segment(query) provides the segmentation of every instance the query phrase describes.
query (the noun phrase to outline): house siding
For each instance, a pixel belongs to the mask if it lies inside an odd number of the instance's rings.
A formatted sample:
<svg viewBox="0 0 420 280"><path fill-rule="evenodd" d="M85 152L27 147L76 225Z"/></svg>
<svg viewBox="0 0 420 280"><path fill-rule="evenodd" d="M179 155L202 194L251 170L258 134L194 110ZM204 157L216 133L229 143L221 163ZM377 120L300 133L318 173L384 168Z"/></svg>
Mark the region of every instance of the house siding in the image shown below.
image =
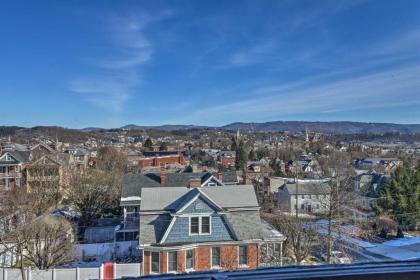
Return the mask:
<svg viewBox="0 0 420 280"><path fill-rule="evenodd" d="M206 201L201 197L199 197L185 209L181 212L184 214L188 214L207 213L211 213L215 212L216 209L212 206Z"/></svg>
<svg viewBox="0 0 420 280"><path fill-rule="evenodd" d="M177 243L181 242L188 243L200 242L213 241L227 241L234 240L231 234L226 225L226 223L222 216L215 214L211 215L211 234L207 235L189 235L189 217L177 217L175 222L164 243L164 244L171 243Z"/></svg>

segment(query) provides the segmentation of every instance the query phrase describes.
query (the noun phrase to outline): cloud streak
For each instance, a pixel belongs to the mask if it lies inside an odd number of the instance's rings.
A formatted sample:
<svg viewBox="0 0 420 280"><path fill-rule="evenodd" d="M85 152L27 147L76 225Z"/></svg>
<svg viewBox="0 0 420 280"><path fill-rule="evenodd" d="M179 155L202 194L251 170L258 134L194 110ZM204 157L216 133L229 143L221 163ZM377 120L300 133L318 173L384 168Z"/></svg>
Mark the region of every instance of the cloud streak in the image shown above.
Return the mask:
<svg viewBox="0 0 420 280"><path fill-rule="evenodd" d="M135 14L127 16L118 16L114 15L107 18L106 23L106 30L105 34L109 34L109 46L113 52L105 57L90 59L89 63L93 72L100 73L75 78L69 82L69 90L82 95L84 99L98 107L117 113L122 111L125 103L131 98L134 92L141 84L141 67L151 61L154 50L154 47L151 41L147 38L146 33L148 27L155 22L171 14L166 11L160 14L152 16L148 14Z"/></svg>
<svg viewBox="0 0 420 280"><path fill-rule="evenodd" d="M250 120L257 118L277 118L305 113L306 114L327 114L333 112L341 112L364 109L385 108L397 105L420 105L420 65L408 67L403 67L358 77L348 78L333 82L326 82L315 86L311 85L299 84L284 85L276 90L274 85L269 92L264 94L267 89L255 88L254 92L259 92L260 96L246 99L222 105L196 110L183 122L189 122L199 119L205 122L212 122L217 121L218 116L222 115L227 119L243 119L244 113L248 115Z"/></svg>

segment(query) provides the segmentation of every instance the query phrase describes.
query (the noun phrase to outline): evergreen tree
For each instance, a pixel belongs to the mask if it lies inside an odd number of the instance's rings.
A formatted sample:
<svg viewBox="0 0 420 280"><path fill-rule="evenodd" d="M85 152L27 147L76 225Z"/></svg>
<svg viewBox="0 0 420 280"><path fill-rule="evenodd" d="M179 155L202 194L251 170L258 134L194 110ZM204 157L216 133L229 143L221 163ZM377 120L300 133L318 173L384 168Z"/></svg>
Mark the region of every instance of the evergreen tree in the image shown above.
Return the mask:
<svg viewBox="0 0 420 280"><path fill-rule="evenodd" d="M160 151L165 151L167 148L167 143L166 142L162 142L159 148Z"/></svg>
<svg viewBox="0 0 420 280"><path fill-rule="evenodd" d="M249 153L249 157L248 155L249 160L254 161L256 157L256 155L253 149L252 148L250 152Z"/></svg>
<svg viewBox="0 0 420 280"><path fill-rule="evenodd" d="M149 138L147 138L143 146L146 148L151 149L152 149L153 145L153 143L151 139Z"/></svg>
<svg viewBox="0 0 420 280"><path fill-rule="evenodd" d="M243 141L239 141L239 143L236 149L236 153L235 164L237 170L245 170L246 165L247 161L247 154L245 150L245 145Z"/></svg>
<svg viewBox="0 0 420 280"><path fill-rule="evenodd" d="M389 181L380 192L378 200L375 208L377 212L390 214L394 216L397 222L402 225L410 227L415 227L420 224L420 171L418 167L415 171L408 167L399 167L392 175Z"/></svg>
<svg viewBox="0 0 420 280"><path fill-rule="evenodd" d="M232 137L232 138L231 142L232 140L231 147L231 151L236 151L237 149L237 141L235 137Z"/></svg>

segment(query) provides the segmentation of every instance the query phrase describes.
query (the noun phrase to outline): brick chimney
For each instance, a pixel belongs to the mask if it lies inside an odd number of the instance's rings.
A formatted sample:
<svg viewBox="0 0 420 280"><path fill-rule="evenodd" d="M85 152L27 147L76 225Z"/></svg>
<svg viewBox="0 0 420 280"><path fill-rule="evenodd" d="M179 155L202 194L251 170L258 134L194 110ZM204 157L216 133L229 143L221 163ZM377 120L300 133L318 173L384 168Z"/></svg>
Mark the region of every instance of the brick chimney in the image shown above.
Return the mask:
<svg viewBox="0 0 420 280"><path fill-rule="evenodd" d="M160 184L163 185L166 183L166 171L164 167L162 166L160 169Z"/></svg>
<svg viewBox="0 0 420 280"><path fill-rule="evenodd" d="M197 188L201 187L201 178L199 177L191 177L189 181L188 186L190 188Z"/></svg>
<svg viewBox="0 0 420 280"><path fill-rule="evenodd" d="M220 171L218 171L216 175L219 180L223 182L223 173Z"/></svg>

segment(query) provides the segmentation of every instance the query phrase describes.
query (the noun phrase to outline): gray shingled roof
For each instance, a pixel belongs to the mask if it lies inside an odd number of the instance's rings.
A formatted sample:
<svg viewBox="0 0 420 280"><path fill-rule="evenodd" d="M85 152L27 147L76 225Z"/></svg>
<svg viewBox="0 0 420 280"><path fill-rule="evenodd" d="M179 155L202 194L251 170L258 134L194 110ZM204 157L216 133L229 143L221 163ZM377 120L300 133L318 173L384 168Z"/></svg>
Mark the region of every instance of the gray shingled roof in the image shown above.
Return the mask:
<svg viewBox="0 0 420 280"><path fill-rule="evenodd" d="M156 211L163 211L174 212L200 192L224 209L222 216L236 240L267 239L274 238L281 239L285 238L270 226L262 221L260 218L256 196L252 185L239 185L235 186L226 186L194 188L180 187L152 188L143 188L142 199L140 225L140 232L141 244L154 244L159 243L170 223L171 219L171 214L148 214Z"/></svg>
<svg viewBox="0 0 420 280"><path fill-rule="evenodd" d="M199 188L202 191L213 200L220 206L224 208L252 207L259 207L258 203L253 185L234 185L230 186L220 186L216 187L212 186Z"/></svg>
<svg viewBox="0 0 420 280"><path fill-rule="evenodd" d="M142 188L159 187L186 187L188 184L191 178L200 178L202 183L206 181L211 175L211 173L203 172L197 173L166 173L166 179L165 184L161 185L160 180L160 173L132 174L128 174L124 175L123 180L122 187L122 191L121 198L137 196L141 198Z"/></svg>
<svg viewBox="0 0 420 280"><path fill-rule="evenodd" d="M211 186L198 188L200 190L218 205L223 208L258 207L258 203L256 198L254 189L252 185L236 185L234 186ZM140 211L148 211L171 210L176 209L178 205L176 205L186 199L183 197L190 192L196 195L197 189L191 189L187 187L162 187L160 188L143 188L142 193L142 201Z"/></svg>
<svg viewBox="0 0 420 280"><path fill-rule="evenodd" d="M287 190L289 194L299 194L315 194L313 195L322 194L329 194L330 192L330 187L328 183L298 183L298 186L294 183L289 183L285 184L280 187L281 189L285 189Z"/></svg>
<svg viewBox="0 0 420 280"><path fill-rule="evenodd" d="M225 214L227 220L229 225L237 240L263 239L265 237L261 223L260 215L258 210L251 211L247 211L229 212Z"/></svg>
<svg viewBox="0 0 420 280"><path fill-rule="evenodd" d="M140 228L141 244L151 244L158 243L162 238L166 230L169 225L171 217L168 213L163 215L145 215L141 216L140 223Z"/></svg>

